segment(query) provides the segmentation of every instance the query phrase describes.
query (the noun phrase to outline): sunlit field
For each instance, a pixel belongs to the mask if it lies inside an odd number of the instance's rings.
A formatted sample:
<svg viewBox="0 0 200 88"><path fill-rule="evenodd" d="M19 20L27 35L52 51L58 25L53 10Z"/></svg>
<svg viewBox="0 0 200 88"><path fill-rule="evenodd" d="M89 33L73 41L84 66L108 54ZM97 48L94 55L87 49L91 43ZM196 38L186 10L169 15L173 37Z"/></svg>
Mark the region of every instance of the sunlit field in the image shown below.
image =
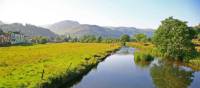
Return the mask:
<svg viewBox="0 0 200 88"><path fill-rule="evenodd" d="M77 70L85 67L81 67L83 63L84 64L95 64L99 61L97 60L100 59L111 53L108 51L113 51L121 46L117 45L119 44L115 44L93 43L58 43L56 44L48 44L28 46L18 46L4 47L0 47L0 87L6 88L11 87L38 87L43 83L50 83L53 79L61 77L63 75L67 75L68 71L71 70Z"/></svg>

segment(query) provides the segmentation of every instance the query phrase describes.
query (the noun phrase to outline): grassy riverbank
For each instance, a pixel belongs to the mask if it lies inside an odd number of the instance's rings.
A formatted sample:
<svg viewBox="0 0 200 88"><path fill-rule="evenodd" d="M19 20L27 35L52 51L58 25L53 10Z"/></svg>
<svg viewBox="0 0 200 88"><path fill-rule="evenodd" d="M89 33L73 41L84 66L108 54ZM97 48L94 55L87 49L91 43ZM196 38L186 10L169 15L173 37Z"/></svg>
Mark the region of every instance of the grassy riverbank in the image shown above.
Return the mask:
<svg viewBox="0 0 200 88"><path fill-rule="evenodd" d="M6 87L4 88L12 87L16 88L17 87L27 87L31 88L35 87L48 86L52 84L54 84L61 81L61 80L66 81L70 79L73 79L73 74L77 75L83 73L88 67L97 63L102 60L102 59L113 51L121 47L117 44L92 43L58 43L56 44L45 44L29 46L21 46L1 47L0 50L0 87ZM68 79L69 78L63 79L63 77L64 77L71 77Z"/></svg>
<svg viewBox="0 0 200 88"><path fill-rule="evenodd" d="M156 49L152 43L148 43L136 42L129 42L127 45L131 47L133 47L137 48L141 51L152 55L154 56L161 57L161 55L157 49ZM197 46L195 47L197 50L199 54L197 57L190 60L188 61L190 62L185 64L191 67L196 70L200 70L200 46L195 45ZM198 44L199 43L200 45L200 43L196 41L193 43Z"/></svg>
<svg viewBox="0 0 200 88"><path fill-rule="evenodd" d="M150 54L154 56L158 56L158 57L162 55L158 52L158 51L154 46L152 43L148 43L138 42L130 42L126 44L131 47L137 48L141 51L145 51L143 52Z"/></svg>

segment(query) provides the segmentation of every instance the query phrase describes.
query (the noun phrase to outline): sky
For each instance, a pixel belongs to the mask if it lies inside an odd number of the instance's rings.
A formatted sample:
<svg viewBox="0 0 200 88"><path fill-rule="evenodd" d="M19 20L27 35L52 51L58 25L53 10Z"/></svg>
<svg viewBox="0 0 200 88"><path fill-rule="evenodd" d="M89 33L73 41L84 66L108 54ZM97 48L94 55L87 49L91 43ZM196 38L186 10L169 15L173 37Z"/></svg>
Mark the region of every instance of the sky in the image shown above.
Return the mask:
<svg viewBox="0 0 200 88"><path fill-rule="evenodd" d="M142 28L156 28L160 25L160 21L161 21L170 16L172 16L175 18L180 19L184 21L187 21L189 26L197 25L200 21L200 0L0 0L0 20L4 22L11 23L19 22L20 23L26 23L36 25L43 25L50 24L64 20L72 20L80 22L82 24L94 24L104 26L124 26Z"/></svg>

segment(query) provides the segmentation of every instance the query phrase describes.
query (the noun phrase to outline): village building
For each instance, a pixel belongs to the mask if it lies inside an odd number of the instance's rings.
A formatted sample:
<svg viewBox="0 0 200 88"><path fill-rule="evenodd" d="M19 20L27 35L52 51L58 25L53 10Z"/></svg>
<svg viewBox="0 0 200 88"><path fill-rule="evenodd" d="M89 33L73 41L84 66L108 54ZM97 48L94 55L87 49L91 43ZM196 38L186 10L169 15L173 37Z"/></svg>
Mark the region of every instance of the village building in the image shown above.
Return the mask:
<svg viewBox="0 0 200 88"><path fill-rule="evenodd" d="M0 45L4 45L15 44L24 44L31 43L31 38L27 36L25 36L19 32L11 32L5 33L1 32L0 35Z"/></svg>
<svg viewBox="0 0 200 88"><path fill-rule="evenodd" d="M6 45L11 43L11 38L9 34L5 33L4 34L0 34L0 45Z"/></svg>
<svg viewBox="0 0 200 88"><path fill-rule="evenodd" d="M10 33L11 39L11 44L21 44L26 42L26 40L24 36L24 35L19 32L12 32Z"/></svg>

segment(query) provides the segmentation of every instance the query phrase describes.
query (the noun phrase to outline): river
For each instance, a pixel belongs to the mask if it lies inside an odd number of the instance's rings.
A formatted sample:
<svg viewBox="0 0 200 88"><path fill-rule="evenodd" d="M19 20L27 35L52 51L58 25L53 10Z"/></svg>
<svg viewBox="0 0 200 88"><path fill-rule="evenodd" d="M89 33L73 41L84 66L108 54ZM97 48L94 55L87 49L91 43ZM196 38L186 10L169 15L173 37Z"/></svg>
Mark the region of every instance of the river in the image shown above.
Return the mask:
<svg viewBox="0 0 200 88"><path fill-rule="evenodd" d="M200 71L194 71L190 68L179 64L169 63L168 62L157 59L149 63L138 63L134 62L134 56L133 54L135 50L134 48L124 47L117 52L116 53L109 56L103 61L98 64L97 67L94 68L84 76L78 81L72 84L69 88L200 88Z"/></svg>

